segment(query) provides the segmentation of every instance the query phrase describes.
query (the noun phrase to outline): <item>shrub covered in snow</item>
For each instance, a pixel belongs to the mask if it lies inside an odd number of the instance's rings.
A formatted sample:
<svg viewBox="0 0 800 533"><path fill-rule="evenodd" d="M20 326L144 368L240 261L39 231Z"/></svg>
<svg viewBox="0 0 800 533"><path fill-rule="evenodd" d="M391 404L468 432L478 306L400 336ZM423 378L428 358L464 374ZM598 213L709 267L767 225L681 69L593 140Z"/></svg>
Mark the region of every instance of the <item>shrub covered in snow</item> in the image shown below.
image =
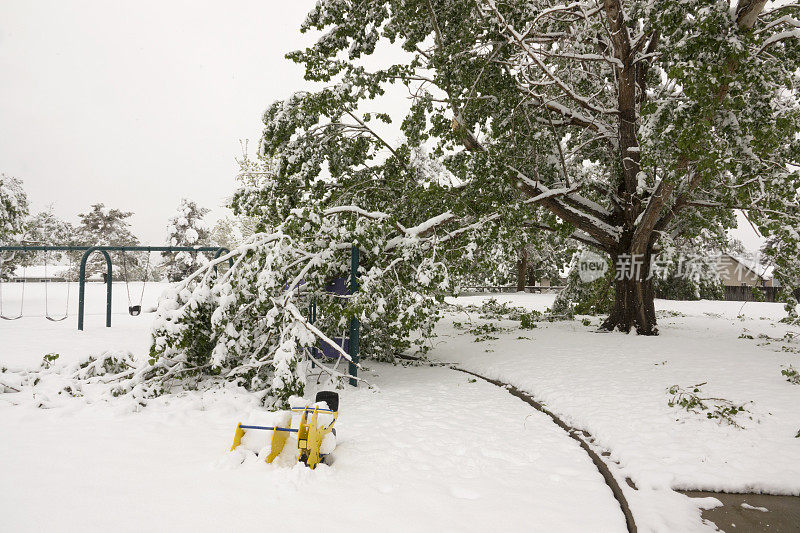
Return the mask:
<svg viewBox="0 0 800 533"><path fill-rule="evenodd" d="M705 413L706 418L716 420L720 423L724 423L738 428L742 428L737 419L738 415L749 412L745 407L749 402L738 404L724 398L703 397L701 388L707 383L703 382L685 388L678 385L671 386L666 392L672 397L667 401L669 406L683 409L690 413ZM754 417L747 415L751 420Z"/></svg>
<svg viewBox="0 0 800 533"><path fill-rule="evenodd" d="M578 255L573 260L567 279L566 285L558 295L553 305L552 312L556 315L567 317L571 317L575 315L595 315L609 313L614 303L613 293L614 289L614 270L613 265L609 265L605 275L590 282L585 282L580 278L577 266Z"/></svg>
<svg viewBox="0 0 800 533"><path fill-rule="evenodd" d="M787 381L793 384L800 385L800 372L791 365L781 370L781 374L785 377Z"/></svg>

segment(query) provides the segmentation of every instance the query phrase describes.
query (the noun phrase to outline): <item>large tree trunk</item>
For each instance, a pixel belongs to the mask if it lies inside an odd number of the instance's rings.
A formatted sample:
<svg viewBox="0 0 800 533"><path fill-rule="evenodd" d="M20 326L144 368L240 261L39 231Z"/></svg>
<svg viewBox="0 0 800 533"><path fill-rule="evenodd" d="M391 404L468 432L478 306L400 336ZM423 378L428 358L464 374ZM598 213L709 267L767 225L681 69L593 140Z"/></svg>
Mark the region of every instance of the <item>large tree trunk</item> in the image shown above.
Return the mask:
<svg viewBox="0 0 800 533"><path fill-rule="evenodd" d="M520 257L517 262L517 279L516 288L517 292L524 292L526 284L526 278L528 262L527 259L527 251L524 245L520 253Z"/></svg>
<svg viewBox="0 0 800 533"><path fill-rule="evenodd" d="M649 278L651 255L647 253L640 269L634 269L633 275L620 275L620 271L616 272L614 307L609 315L600 328L610 331L616 329L627 333L634 329L641 335L657 335L658 331L654 303L655 296L652 282ZM618 256L612 256L613 265L618 265Z"/></svg>

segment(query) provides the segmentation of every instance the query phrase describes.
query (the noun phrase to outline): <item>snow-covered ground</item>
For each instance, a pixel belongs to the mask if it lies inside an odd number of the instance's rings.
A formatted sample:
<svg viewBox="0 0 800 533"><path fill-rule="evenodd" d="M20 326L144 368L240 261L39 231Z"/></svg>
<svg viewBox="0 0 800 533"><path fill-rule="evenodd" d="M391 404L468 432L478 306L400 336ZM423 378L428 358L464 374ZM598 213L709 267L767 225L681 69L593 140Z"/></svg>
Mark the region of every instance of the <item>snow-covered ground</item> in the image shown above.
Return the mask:
<svg viewBox="0 0 800 533"><path fill-rule="evenodd" d="M16 317L22 309L23 317L13 321L0 320L0 364L9 367L33 367L39 364L43 355L47 353L60 353L62 361L74 361L92 353L121 350L141 354L146 353L149 348L150 339L149 330L153 315L147 312L155 309L158 298L169 284L152 282L145 284L143 296L141 282L132 282L129 286L131 304L142 303L143 314L135 317L128 314L128 291L124 282L114 282L112 290L112 328L105 328L106 310L106 283L86 283L84 333L77 332L78 283L49 283L45 294L45 283L26 283L23 291L23 283L4 283L2 288L3 294L3 315ZM51 317L59 318L68 315L63 321L53 322L44 319L46 307Z"/></svg>
<svg viewBox="0 0 800 533"><path fill-rule="evenodd" d="M572 426L591 432L598 447L608 451L618 479L630 478L639 490L623 485L635 515L656 525L669 519L659 504L671 488L800 495L800 411L800 387L787 382L780 370L786 366L800 367L800 330L778 322L786 314L781 304L701 301L695 302L657 301L661 336L655 337L596 332L599 319L593 318L588 326L579 321L547 323L539 321L537 329L519 330L519 322L480 319L477 312L450 313L439 327L433 357L509 383L530 393ZM668 405L668 388L674 385L685 387L706 382L698 396L724 398L746 408L733 418L743 429ZM553 295L516 294L460 297L453 303L478 306L492 296L501 303L542 311L552 304ZM476 342L478 336L467 331L490 322L510 329L489 334L495 338Z"/></svg>
<svg viewBox="0 0 800 533"><path fill-rule="evenodd" d="M499 388L446 368L390 366L368 363L364 377L376 387L343 390L334 464L314 470L244 461L227 452L237 422L255 418L253 397L238 390L188 392L151 400L143 408L126 399L88 404L85 398L48 398L49 409L37 409L29 392L0 394L0 529L10 531L207 530L277 527L290 532L317 526L327 531L482 531L502 529L540 531L625 531L619 506L588 456L548 418ZM776 323L784 315L780 305L730 302L658 302L661 337L595 333L597 318L588 327L579 322L539 323L537 329L521 330L518 322L480 319L479 312L451 311L440 324L431 359L453 362L528 391L567 422L592 433L624 490L641 531L714 530L700 520L699 506L714 506L713 500L691 500L671 489L759 490L800 495L799 388L780 376L781 365L800 367L799 341L779 338L798 329ZM26 290L25 318L0 322L0 367L37 368L44 353L58 352L63 362L110 350L126 350L143 357L149 345L149 326L152 314L128 317L124 284L115 284L113 328L104 328L104 285L89 285L86 331L78 332L72 303L68 320L53 323L42 318L44 294L31 283ZM743 430L668 406L668 386L701 384L704 395L751 403L736 417ZM542 310L551 304L553 295L493 295L513 305ZM489 322L506 329L478 342L470 329ZM153 307L164 285L148 284L143 307ZM6 290L5 314L16 314L14 295ZM464 296L457 304L479 304L490 296Z"/></svg>
<svg viewBox="0 0 800 533"><path fill-rule="evenodd" d="M85 399L47 397L48 409L37 409L28 392L0 395L0 503L1 529L11 531L191 531L221 531L273 528L291 532L317 528L327 531L482 531L522 528L533 531L624 531L624 519L609 488L584 452L550 420L498 388L449 369L370 364L364 375L376 389L343 390L338 423L338 442L332 466L320 465L315 471L248 461L240 465L237 453L228 454L236 423L255 419L253 397L240 391L192 392L151 400L145 408L127 401L87 404ZM66 361L108 349L127 349L142 355L148 346L149 314L130 318L125 312L125 296L116 294L112 329L105 329L102 311L103 291L84 332L77 332L74 320L54 323L33 316L0 324L0 364L14 368L37 367L44 353L57 352ZM27 289L31 315L38 306L31 284Z"/></svg>
<svg viewBox="0 0 800 533"><path fill-rule="evenodd" d="M608 487L580 448L547 419L499 389L485 383L469 383L465 376L446 369L375 366L369 376L382 391L349 390L342 393L334 464L311 471L300 465L288 467L253 461L240 464L227 454L237 421L245 421L254 407L241 393L187 393L153 402L136 414L128 406L98 405L43 409L0 407L0 425L9 430L0 442L0 508L4 531L225 531L258 530L305 531L311 526L326 531L482 531L523 529L534 531L624 531L623 517Z"/></svg>

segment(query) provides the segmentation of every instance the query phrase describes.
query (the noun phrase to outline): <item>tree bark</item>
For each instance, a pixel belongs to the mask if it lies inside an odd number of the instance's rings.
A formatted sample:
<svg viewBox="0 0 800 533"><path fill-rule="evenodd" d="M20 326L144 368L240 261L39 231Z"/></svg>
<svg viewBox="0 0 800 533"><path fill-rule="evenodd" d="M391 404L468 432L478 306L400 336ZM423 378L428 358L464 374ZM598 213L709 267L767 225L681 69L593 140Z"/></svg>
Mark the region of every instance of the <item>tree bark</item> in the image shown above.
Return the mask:
<svg viewBox="0 0 800 533"><path fill-rule="evenodd" d="M611 332L616 329L626 333L634 329L641 335L658 335L658 331L654 303L655 295L652 280L649 275L652 255L648 253L643 257L641 268L632 269L632 275L625 271L617 270L615 284L615 301L611 312L600 328ZM612 255L613 264L618 266L620 255Z"/></svg>
<svg viewBox="0 0 800 533"><path fill-rule="evenodd" d="M517 262L517 279L516 288L517 292L524 292L526 284L526 278L528 262L527 259L527 251L524 245L520 252L520 256Z"/></svg>
<svg viewBox="0 0 800 533"><path fill-rule="evenodd" d="M538 280L537 279L537 272L535 268L530 268L528 269L527 280L527 285L530 286L535 286Z"/></svg>

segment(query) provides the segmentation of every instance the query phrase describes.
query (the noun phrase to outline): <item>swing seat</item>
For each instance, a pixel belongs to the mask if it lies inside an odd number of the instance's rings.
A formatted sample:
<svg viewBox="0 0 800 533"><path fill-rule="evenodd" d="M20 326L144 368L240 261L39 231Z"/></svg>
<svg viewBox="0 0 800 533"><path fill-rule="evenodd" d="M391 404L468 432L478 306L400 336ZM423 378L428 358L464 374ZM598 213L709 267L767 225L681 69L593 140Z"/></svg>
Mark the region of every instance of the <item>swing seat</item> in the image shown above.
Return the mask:
<svg viewBox="0 0 800 533"><path fill-rule="evenodd" d="M299 428L295 429L289 427L244 425L240 421L237 425L232 445L230 449L232 451L241 445L242 439L247 431L254 430L271 431L270 451L265 461L270 464L283 451L289 434L297 433L297 448L299 452L296 460L313 469L329 454L321 453L321 447L324 439L330 433L336 434L333 427L338 417L338 393L331 391L321 391L317 393L315 401L320 402L325 401L331 409L324 409L317 407L308 407L292 408L290 412L300 414ZM332 420L326 427L319 422L319 414L326 415L332 414Z"/></svg>
<svg viewBox="0 0 800 533"><path fill-rule="evenodd" d="M141 313L141 305L132 305L134 306L129 306L129 314L132 316L139 316Z"/></svg>

